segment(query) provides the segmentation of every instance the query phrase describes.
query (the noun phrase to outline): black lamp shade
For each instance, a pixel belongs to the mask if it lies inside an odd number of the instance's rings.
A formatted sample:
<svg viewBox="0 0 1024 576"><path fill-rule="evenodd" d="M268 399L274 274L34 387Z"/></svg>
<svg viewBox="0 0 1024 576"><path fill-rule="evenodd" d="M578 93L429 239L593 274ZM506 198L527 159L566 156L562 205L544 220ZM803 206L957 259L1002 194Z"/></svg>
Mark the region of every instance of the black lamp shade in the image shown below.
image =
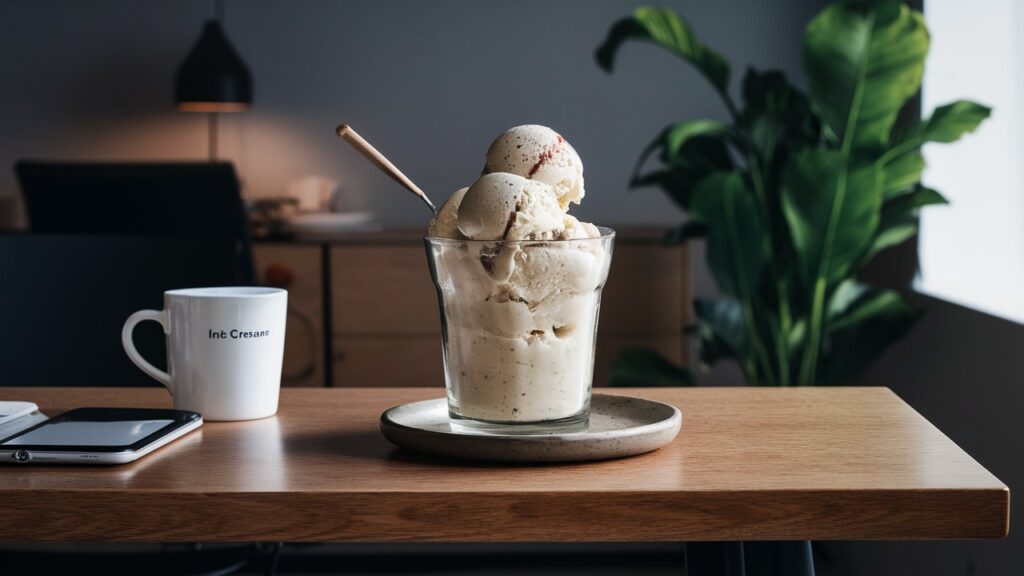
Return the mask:
<svg viewBox="0 0 1024 576"><path fill-rule="evenodd" d="M175 101L181 111L220 112L241 111L247 109L252 102L252 79L248 68L228 39L219 23L211 20L206 22L198 40L187 55L177 72L175 90Z"/></svg>

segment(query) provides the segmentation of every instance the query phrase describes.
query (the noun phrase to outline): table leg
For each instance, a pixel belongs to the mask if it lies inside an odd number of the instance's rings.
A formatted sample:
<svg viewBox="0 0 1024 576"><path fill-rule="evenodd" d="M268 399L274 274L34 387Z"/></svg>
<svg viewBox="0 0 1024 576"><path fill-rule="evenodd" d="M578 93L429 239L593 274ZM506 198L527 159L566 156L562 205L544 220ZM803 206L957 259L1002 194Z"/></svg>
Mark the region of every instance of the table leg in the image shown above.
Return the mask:
<svg viewBox="0 0 1024 576"><path fill-rule="evenodd" d="M710 542L688 543L686 547L686 576L814 576L814 567L810 541L797 541L795 542Z"/></svg>

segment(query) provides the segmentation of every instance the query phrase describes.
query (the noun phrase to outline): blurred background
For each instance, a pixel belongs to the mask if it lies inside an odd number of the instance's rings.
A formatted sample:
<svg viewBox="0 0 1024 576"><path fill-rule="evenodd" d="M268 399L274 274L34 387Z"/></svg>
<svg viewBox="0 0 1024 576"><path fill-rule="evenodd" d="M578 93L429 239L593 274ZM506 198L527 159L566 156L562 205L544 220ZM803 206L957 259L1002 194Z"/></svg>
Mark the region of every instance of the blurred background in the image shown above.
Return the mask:
<svg viewBox="0 0 1024 576"><path fill-rule="evenodd" d="M260 283L287 286L297 296L290 320L287 366L294 385L389 385L409 375L383 375L381 384L366 381L390 344L433 375L414 384L438 385L437 317L419 239L428 222L422 206L336 138L333 128L342 121L352 124L438 202L479 176L486 147L496 135L515 124L536 123L554 127L572 143L584 161L587 196L574 213L582 220L622 228L626 254L633 254L635 281L612 287L608 298L625 302L655 292L649 308L601 320L606 337L598 374L604 378L617 351L635 346L651 347L699 372L701 385L744 385L742 373L728 362L701 371L686 333L692 299L719 292L704 262L702 240L661 252L661 234L684 219L684 213L657 189L629 189L630 174L641 151L670 122L698 117L727 121L727 111L697 72L666 52L636 45L620 52L613 75L597 66L593 54L612 24L643 3L612 0L279 0L161 0L0 0L0 226L8 243L0 254L9 313L33 287L19 275L67 245L21 246L32 223L24 198L32 166L20 180L14 166L20 161L229 163L251 221L243 225L255 263L238 273ZM917 112L960 97L974 99L994 109L989 120L960 143L925 149L924 182L941 190L951 203L925 212L919 233L864 271L870 282L902 291L926 310L922 321L868 370L861 384L889 386L1014 490L1024 479L1024 467L1012 447L1024 430L1018 411L1024 397L1013 360L1024 340L1024 197L1018 160L1023 142L1024 86L1020 77L1024 4L1010 0L911 2L924 13L933 38ZM823 0L662 1L687 19L703 40L734 64L734 79L748 66L782 70L796 85L805 86L799 41L809 20L829 3ZM1014 533L1004 542L817 543L818 574L1024 574L1024 541ZM676 547L651 545L603 551L628 560L572 568L573 561L594 551L584 548L452 548L446 554L477 554L480 573L675 573ZM240 110L191 112L176 95L186 59L209 20L216 20L248 74L252 89ZM395 270L370 270L364 285L354 279L368 247L399 246L392 259L407 270L417 291L395 310L356 313L379 283L406 281ZM77 211L79 221L102 221L110 212L100 203ZM498 568L512 556L533 553L538 565ZM0 347L18 350L14 328L5 328ZM0 384L23 385L24 373L14 369ZM369 552L420 554L420 549L396 547ZM126 360L118 373L142 383ZM131 307L160 300L156 288ZM190 198L185 210L202 212L202 200ZM326 220L301 218L310 213L342 214ZM159 333L149 333L150 347L161 347ZM87 225L76 226L62 232L79 235ZM352 547L331 553L364 554Z"/></svg>
<svg viewBox="0 0 1024 576"><path fill-rule="evenodd" d="M585 160L588 200L576 210L584 221L673 224L681 217L661 194L625 194L629 174L639 152L668 121L691 117L724 117L725 111L697 75L669 55L639 49L622 52L619 74L610 77L595 64L593 52L611 24L639 4L626 2L297 1L291 2L224 2L222 27L252 73L254 101L249 111L220 116L219 158L234 163L248 200L283 194L289 181L311 174L337 179L353 207L373 211L384 226L426 226L425 213L374 168L342 146L333 133L338 122L350 122L437 200L472 182L480 173L487 144L504 129L522 123L550 124L566 136ZM8 166L21 157L102 160L203 160L208 157L206 116L178 111L174 103L175 73L215 9L210 0L142 1L7 2L1 4L5 44L2 118L7 131L0 145L0 158ZM799 34L823 2L752 2L682 2L677 6L708 41L738 64L784 69L800 81ZM18 197L14 173L8 169L0 180L0 195Z"/></svg>

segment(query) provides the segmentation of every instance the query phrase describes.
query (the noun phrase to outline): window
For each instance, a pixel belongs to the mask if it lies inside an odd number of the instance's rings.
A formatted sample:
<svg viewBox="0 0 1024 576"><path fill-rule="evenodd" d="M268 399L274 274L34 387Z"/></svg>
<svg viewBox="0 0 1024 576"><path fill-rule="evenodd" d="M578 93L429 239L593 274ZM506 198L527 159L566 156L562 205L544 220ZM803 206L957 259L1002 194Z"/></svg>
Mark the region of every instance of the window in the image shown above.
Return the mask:
<svg viewBox="0 0 1024 576"><path fill-rule="evenodd" d="M923 112L928 115L936 106L960 99L970 99L994 108L992 114L974 133L955 144L929 144L923 149L927 165L923 182L948 197L951 205L923 209L919 242L921 273L916 286L922 292L1024 324L1024 120L1024 3L1007 0L964 2L933 0L925 2L925 17L933 38L923 85Z"/></svg>

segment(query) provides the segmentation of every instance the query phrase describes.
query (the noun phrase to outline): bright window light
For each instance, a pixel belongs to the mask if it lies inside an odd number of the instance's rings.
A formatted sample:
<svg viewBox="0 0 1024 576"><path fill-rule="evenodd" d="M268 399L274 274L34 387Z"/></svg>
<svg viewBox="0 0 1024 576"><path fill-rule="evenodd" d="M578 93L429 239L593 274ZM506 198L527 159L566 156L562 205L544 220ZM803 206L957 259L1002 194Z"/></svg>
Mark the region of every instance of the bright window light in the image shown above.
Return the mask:
<svg viewBox="0 0 1024 576"><path fill-rule="evenodd" d="M991 116L976 131L954 144L929 144L923 150L927 165L923 183L947 196L951 205L923 209L919 242L921 272L916 288L922 292L1024 324L1024 127L1024 2L997 0L980 2L925 0L925 16L932 40L923 86L923 112L928 115L936 106L960 99L970 99L994 108Z"/></svg>

